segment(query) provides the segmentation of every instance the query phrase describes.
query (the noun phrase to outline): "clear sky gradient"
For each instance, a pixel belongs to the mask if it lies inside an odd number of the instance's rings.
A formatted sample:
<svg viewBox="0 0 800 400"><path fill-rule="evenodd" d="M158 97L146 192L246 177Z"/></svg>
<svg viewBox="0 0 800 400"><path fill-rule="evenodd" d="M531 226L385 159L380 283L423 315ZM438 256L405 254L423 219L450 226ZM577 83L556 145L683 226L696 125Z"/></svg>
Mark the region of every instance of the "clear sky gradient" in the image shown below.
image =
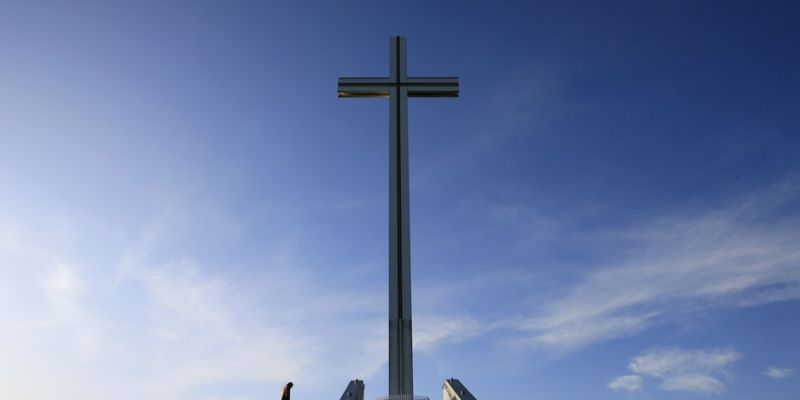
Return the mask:
<svg viewBox="0 0 800 400"><path fill-rule="evenodd" d="M410 99L410 144L415 391L439 399L442 379L457 376L480 399L797 399L800 387L800 7L796 2L680 1L557 2L371 1L86 2L0 2L0 399L278 399L283 383L294 381L294 399L337 399L350 379L363 378L370 400L387 392L387 100L336 98L337 77L388 75L388 36L407 35L410 75L460 77L460 99Z"/></svg>

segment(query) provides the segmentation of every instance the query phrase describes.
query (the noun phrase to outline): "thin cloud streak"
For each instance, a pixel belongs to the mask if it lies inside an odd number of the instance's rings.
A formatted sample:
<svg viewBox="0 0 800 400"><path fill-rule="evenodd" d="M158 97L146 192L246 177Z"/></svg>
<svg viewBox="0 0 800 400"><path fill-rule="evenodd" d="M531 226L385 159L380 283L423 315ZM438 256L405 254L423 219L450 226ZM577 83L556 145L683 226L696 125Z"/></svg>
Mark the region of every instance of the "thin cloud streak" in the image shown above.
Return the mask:
<svg viewBox="0 0 800 400"><path fill-rule="evenodd" d="M632 251L630 256L617 264L591 272L564 295L511 325L529 334L521 342L536 347L565 351L570 351L601 341L634 334L679 314L710 308L751 306L800 297L800 249L795 245L800 239L800 224L798 218L771 221L768 214L772 209L797 200L798 193L788 184L777 186L748 198L728 208L696 217L663 219L652 224L617 232L615 237L625 242Z"/></svg>
<svg viewBox="0 0 800 400"><path fill-rule="evenodd" d="M774 379L780 379L789 377L793 372L792 368L785 367L781 367L771 366L764 371L764 375Z"/></svg>
<svg viewBox="0 0 800 400"><path fill-rule="evenodd" d="M413 346L415 351L429 352L443 344L454 344L480 335L484 333L486 329L485 325L475 318L468 315L444 315L420 313L414 322L414 327Z"/></svg>
<svg viewBox="0 0 800 400"><path fill-rule="evenodd" d="M695 393L702 394L718 394L723 391L724 385L717 378L702 374L683 374L664 379L659 388L666 391L674 391Z"/></svg>
<svg viewBox="0 0 800 400"><path fill-rule="evenodd" d="M722 371L741 358L741 354L731 349L689 350L676 348L660 349L648 351L632 359L628 366L631 371L640 374L661 378L692 373L712 373Z"/></svg>
<svg viewBox="0 0 800 400"><path fill-rule="evenodd" d="M718 349L690 350L678 348L667 349L655 349L647 351L633 358L627 366L634 375L625 375L617 377L608 384L608 388L614 390L638 391L642 389L642 377L654 378L660 381L658 386L659 390L707 394L719 394L726 388L719 377L728 375L728 369L741 358L741 354L732 349Z"/></svg>
<svg viewBox="0 0 800 400"><path fill-rule="evenodd" d="M641 382L642 381L641 376L637 375L624 375L618 377L614 379L607 385L609 389L617 391L623 390L629 392L635 392L641 390L642 387Z"/></svg>

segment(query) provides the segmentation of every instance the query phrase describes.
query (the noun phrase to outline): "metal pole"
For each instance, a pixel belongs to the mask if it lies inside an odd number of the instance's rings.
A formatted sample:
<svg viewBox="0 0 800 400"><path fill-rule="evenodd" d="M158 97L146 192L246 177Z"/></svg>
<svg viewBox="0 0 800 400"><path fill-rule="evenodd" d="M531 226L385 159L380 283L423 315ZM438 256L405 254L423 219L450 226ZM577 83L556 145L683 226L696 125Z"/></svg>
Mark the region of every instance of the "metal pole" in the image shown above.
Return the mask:
<svg viewBox="0 0 800 400"><path fill-rule="evenodd" d="M407 108L408 89L399 85L406 80L406 55L405 38L393 37L390 41L391 79L397 84L390 89L389 182L389 306L389 395L413 395L411 291L410 264L408 149Z"/></svg>

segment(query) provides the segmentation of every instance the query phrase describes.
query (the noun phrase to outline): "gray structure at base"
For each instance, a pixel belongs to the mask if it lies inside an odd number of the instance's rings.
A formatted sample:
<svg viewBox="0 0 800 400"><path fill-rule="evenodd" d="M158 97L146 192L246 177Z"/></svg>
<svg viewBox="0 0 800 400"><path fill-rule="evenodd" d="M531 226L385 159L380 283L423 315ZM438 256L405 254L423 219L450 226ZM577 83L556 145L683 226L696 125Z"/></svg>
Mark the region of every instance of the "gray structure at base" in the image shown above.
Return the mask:
<svg viewBox="0 0 800 400"><path fill-rule="evenodd" d="M351 380L341 397L340 400L364 400L364 390L365 386L363 381L357 379L355 380Z"/></svg>
<svg viewBox="0 0 800 400"><path fill-rule="evenodd" d="M443 400L477 400L469 391L459 380L454 378L446 379L443 385Z"/></svg>

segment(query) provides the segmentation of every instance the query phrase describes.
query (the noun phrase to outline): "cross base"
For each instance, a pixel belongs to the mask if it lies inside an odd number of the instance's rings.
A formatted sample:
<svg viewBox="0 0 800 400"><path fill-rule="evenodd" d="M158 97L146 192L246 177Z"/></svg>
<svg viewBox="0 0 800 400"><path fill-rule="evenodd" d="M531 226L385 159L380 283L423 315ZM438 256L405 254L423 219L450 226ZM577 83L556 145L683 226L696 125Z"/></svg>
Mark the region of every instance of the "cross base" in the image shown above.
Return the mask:
<svg viewBox="0 0 800 400"><path fill-rule="evenodd" d="M425 396L413 395L402 394L400 395L392 395L380 397L376 398L376 400L430 400L429 397Z"/></svg>

